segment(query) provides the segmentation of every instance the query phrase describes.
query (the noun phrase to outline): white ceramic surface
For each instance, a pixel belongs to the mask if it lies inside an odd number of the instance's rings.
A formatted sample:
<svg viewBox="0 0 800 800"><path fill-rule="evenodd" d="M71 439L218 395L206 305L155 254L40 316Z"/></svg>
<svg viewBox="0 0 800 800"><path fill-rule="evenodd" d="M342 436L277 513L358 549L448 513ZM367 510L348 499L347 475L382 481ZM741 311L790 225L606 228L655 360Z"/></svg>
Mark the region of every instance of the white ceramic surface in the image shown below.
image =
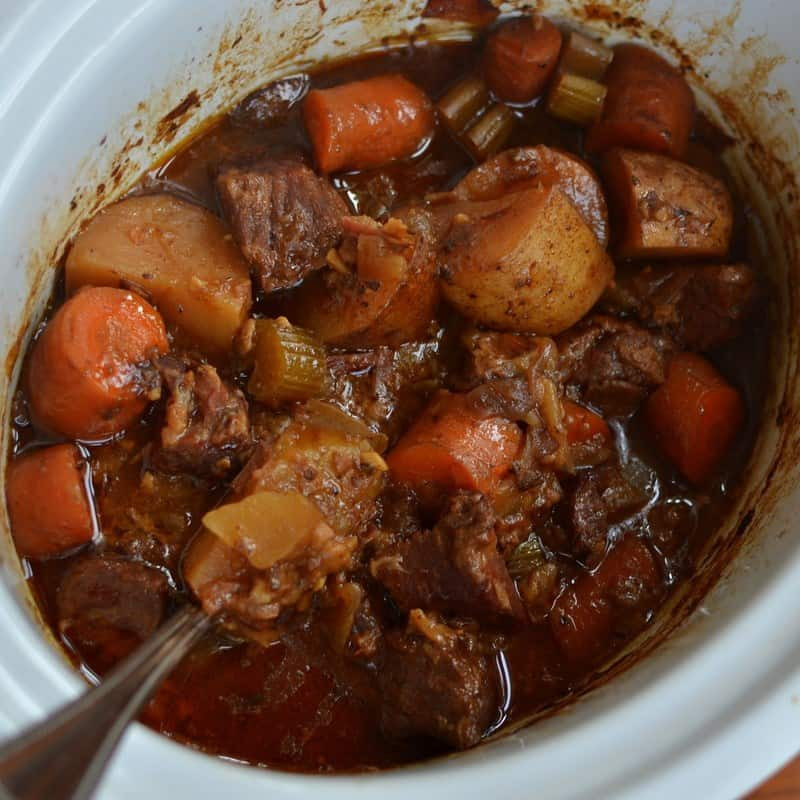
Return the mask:
<svg viewBox="0 0 800 800"><path fill-rule="evenodd" d="M794 522L800 508L793 457L800 435L790 425L799 403L794 383L798 352L791 311L796 308L797 196L779 165L756 148L742 149L736 171L760 192L770 217L781 222L769 236L770 258L782 302L777 310L776 393L769 407L762 442L748 472L749 489L737 512L750 511L746 545L726 574L684 626L644 660L560 714L467 754L380 775L328 778L290 775L241 767L181 747L137 725L131 730L100 792L101 798L291 798L312 793L321 798L458 796L463 798L734 797L758 782L800 748L800 532ZM62 243L94 207L119 195L169 146L157 121L195 88L201 101L186 119L180 135L269 78L292 71L299 64L377 44L381 37L413 31L423 0L390 3L399 13L386 13L386 3L351 0L226 0L0 0L0 353L10 352L20 328L45 300ZM800 107L800 48L795 35L797 0L620 0L613 6L686 45L712 96L722 92L740 130L789 165L790 179L800 167L799 125L793 108ZM4 521L0 535L0 734L13 732L78 692L82 684L37 625ZM553 0L544 9L565 17L584 3ZM726 541L740 521L735 514L720 541ZM8 376L1 375L0 392L8 401ZM116 186L109 178L115 166L120 177ZM769 497L756 496L769 483Z"/></svg>

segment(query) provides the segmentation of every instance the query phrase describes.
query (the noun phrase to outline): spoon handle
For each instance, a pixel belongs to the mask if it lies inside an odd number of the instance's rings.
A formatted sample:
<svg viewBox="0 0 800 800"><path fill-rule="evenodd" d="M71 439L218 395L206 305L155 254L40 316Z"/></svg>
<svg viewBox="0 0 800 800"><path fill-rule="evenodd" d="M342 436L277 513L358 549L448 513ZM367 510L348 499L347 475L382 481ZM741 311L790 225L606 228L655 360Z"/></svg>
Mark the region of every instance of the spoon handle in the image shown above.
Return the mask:
<svg viewBox="0 0 800 800"><path fill-rule="evenodd" d="M125 729L160 683L209 627L210 619L195 606L186 606L171 617L161 628L130 656L113 669L103 681L45 720L0 746L0 798L10 797L16 800L88 800Z"/></svg>

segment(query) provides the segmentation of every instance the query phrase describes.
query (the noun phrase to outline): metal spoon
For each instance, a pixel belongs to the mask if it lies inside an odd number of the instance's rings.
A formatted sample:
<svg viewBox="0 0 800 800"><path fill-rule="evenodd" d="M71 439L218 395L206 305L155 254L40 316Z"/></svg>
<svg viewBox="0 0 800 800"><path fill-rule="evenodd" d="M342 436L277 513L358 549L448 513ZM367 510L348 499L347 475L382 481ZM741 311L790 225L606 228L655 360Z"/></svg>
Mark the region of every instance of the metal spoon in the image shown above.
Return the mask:
<svg viewBox="0 0 800 800"><path fill-rule="evenodd" d="M149 639L131 655L115 667L103 681L51 716L0 747L0 800L89 800L125 729L160 683L209 627L212 621L198 607L186 606L174 615Z"/></svg>

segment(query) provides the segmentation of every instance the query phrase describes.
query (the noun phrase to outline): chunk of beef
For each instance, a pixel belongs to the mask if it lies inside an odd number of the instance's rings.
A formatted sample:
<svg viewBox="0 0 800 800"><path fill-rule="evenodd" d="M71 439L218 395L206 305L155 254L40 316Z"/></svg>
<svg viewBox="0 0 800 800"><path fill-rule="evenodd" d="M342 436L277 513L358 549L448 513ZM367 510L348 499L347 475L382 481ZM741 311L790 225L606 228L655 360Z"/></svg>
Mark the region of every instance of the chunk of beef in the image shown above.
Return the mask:
<svg viewBox="0 0 800 800"><path fill-rule="evenodd" d="M329 354L327 361L331 381L330 394L344 410L363 420L372 428L385 434L392 440L404 430L422 408L439 381L440 367L440 340L435 339L427 342L404 344L395 348L380 347L358 352Z"/></svg>
<svg viewBox="0 0 800 800"><path fill-rule="evenodd" d="M536 469L526 466L523 473L518 472L516 476L503 481L492 500L497 519L495 530L500 550L504 555L529 536L530 532L546 518L551 508L561 501L563 493L559 479L553 471L546 469Z"/></svg>
<svg viewBox="0 0 800 800"><path fill-rule="evenodd" d="M742 329L742 323L753 310L758 293L758 284L756 272L747 265L739 263L726 265L695 265L652 267L628 271L617 275L615 288L606 294L602 306L612 313L632 313L645 327L663 330L680 346L691 350L706 351L726 343L736 337Z"/></svg>
<svg viewBox="0 0 800 800"><path fill-rule="evenodd" d="M247 403L242 392L231 387L222 380L214 367L207 364L193 366L175 357L165 357L159 360L159 368L170 393L166 408L165 423L161 433L161 446L157 458L159 467L172 472L186 472L206 476L223 477L242 464L251 451L250 426Z"/></svg>
<svg viewBox="0 0 800 800"><path fill-rule="evenodd" d="M307 93L310 83L309 75L300 74L278 80L254 91L237 104L231 112L230 117L234 123L251 128L269 128L284 123L292 110Z"/></svg>
<svg viewBox="0 0 800 800"><path fill-rule="evenodd" d="M643 491L629 482L621 468L614 463L585 471L579 477L575 488L570 498L570 517L573 533L572 549L575 555L593 564L598 562L606 552L608 534L611 526L643 508L647 501L647 496Z"/></svg>
<svg viewBox="0 0 800 800"><path fill-rule="evenodd" d="M403 631L393 631L387 635L387 651L378 676L383 702L381 708L381 725L386 735L398 738L417 736L429 736L461 749L476 745L495 717L497 698L496 678L489 656L481 648L475 636L464 630L448 626L434 616L415 610L410 613L407 628Z"/></svg>
<svg viewBox="0 0 800 800"><path fill-rule="evenodd" d="M644 329L634 323L603 315L593 315L558 337L561 377L566 386L579 390L583 399L610 416L632 414L647 395L664 381L667 360L674 350L674 345L668 337Z"/></svg>
<svg viewBox="0 0 800 800"><path fill-rule="evenodd" d="M305 164L290 158L266 158L243 166L233 165L223 167L215 181L223 212L230 223L234 237L265 291L287 288L297 284L309 273L324 266L327 252L337 244L342 234L341 219L347 212L346 204L327 179L317 175Z"/></svg>
<svg viewBox="0 0 800 800"><path fill-rule="evenodd" d="M167 580L164 574L143 564L110 556L88 555L77 560L65 573L57 593L58 630L84 652L91 654L91 664L102 672L131 651L154 632L163 619L168 588Z"/></svg>
<svg viewBox="0 0 800 800"><path fill-rule="evenodd" d="M432 531L423 531L378 553L370 565L371 573L387 587L396 605L406 611L416 608L485 619L506 616L522 618L523 609L504 561L499 553L494 529L495 517L487 500L481 494L463 492L454 496L444 514Z"/></svg>

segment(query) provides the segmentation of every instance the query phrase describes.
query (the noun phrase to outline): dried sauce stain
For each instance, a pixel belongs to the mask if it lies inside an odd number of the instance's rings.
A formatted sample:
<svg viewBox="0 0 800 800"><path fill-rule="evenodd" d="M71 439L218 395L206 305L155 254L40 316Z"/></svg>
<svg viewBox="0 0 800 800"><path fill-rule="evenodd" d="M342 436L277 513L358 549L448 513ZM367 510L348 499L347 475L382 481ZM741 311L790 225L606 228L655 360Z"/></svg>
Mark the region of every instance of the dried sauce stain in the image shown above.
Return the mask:
<svg viewBox="0 0 800 800"><path fill-rule="evenodd" d="M156 144L163 142L168 143L172 141L180 128L188 120L191 110L200 106L200 98L196 89L193 89L172 109L163 116L156 125L154 140Z"/></svg>

